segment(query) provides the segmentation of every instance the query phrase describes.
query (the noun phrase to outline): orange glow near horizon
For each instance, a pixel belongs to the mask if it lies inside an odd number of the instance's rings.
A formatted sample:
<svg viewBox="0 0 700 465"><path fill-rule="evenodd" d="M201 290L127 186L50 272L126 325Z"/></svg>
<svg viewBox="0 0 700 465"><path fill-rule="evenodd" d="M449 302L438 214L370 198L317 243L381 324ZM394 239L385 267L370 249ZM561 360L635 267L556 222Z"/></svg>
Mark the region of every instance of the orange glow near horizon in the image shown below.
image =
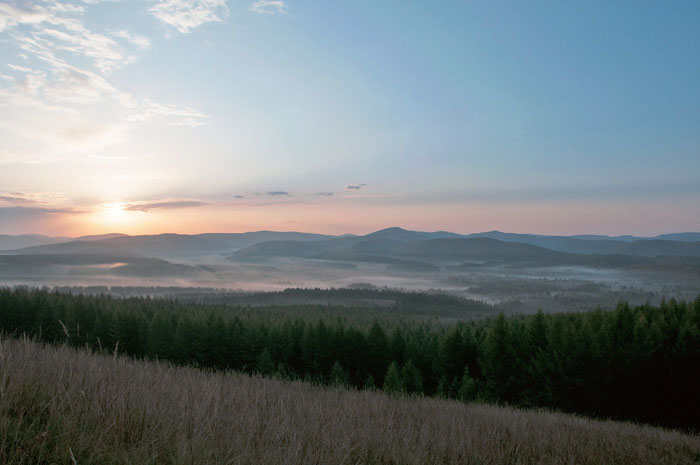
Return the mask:
<svg viewBox="0 0 700 465"><path fill-rule="evenodd" d="M127 215L124 209L124 203L110 203L108 204L103 204L97 214L101 217L99 221L106 223L111 223L119 225L123 224L125 220Z"/></svg>
<svg viewBox="0 0 700 465"><path fill-rule="evenodd" d="M623 215L618 206L585 203L497 205L467 204L402 205L337 203L249 205L207 205L188 208L156 209L146 211L130 210L122 201L97 205L93 211L76 214L52 214L50 218L24 223L21 230L0 232L12 234L36 233L55 236L63 235L76 236L119 232L132 235L169 233L191 234L206 233L233 233L261 230L298 231L331 234L364 234L383 228L397 226L408 229L428 231L445 230L460 233L472 233L493 230L511 232L561 235L584 234L632 234L650 236L671 231L657 229L659 224L684 224L684 230L698 230L694 220L698 215L687 214L694 208L699 215L698 207L679 206L672 208L662 204L629 203Z"/></svg>
<svg viewBox="0 0 700 465"><path fill-rule="evenodd" d="M94 211L85 215L85 221L80 222L85 229L79 229L80 235L93 234L100 234L106 231L114 231L118 232L132 230L138 223L138 212L130 211L125 208L127 204L120 202L99 204Z"/></svg>

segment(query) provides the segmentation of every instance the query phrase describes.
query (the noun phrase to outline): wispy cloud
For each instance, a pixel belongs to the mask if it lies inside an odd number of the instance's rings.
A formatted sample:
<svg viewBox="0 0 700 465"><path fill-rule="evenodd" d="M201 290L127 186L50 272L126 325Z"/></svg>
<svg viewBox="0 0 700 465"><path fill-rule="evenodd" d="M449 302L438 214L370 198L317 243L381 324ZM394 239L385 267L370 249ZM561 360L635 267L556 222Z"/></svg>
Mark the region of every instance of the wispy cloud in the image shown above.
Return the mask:
<svg viewBox="0 0 700 465"><path fill-rule="evenodd" d="M173 125L194 127L206 124L208 116L192 108L161 104L147 99L139 102L127 97L128 101L124 102L126 106L129 106L135 110L124 117L126 121L149 121L154 119L161 118L169 120Z"/></svg>
<svg viewBox="0 0 700 465"><path fill-rule="evenodd" d="M163 201L147 203L133 203L125 205L122 209L129 211L138 211L147 212L153 209L175 209L196 207L208 205L207 203L201 201L187 200L175 200L171 201Z"/></svg>
<svg viewBox="0 0 700 465"><path fill-rule="evenodd" d="M114 37L90 30L83 24L82 17L85 12L85 5L61 2L55 0L34 3L22 2L23 7L17 7L0 2L0 32L7 30L12 38L24 49L30 48L34 54L38 50L43 50L45 59L47 49L65 55L75 55L88 58L100 72L108 72L136 60L130 53L130 48L135 41L143 44L143 40L124 31Z"/></svg>
<svg viewBox="0 0 700 465"><path fill-rule="evenodd" d="M90 1L77 4L52 0L33 4L20 2L20 6L0 2L0 31L10 43L16 46L24 60L23 65L11 63L7 65L11 71L7 76L12 84L0 89L0 102L10 109L14 106L24 108L30 106L37 107L44 112L57 111L74 111L83 114L85 105L113 102L121 108L120 120L130 122L147 122L160 119L172 125L199 126L207 122L207 116L192 108L157 102L150 99L141 99L114 86L107 77L111 71L135 61L134 51L150 47L150 39L123 29L102 33L91 30L84 25L83 17ZM213 6L213 2L183 2L178 6L173 2L161 2L152 8L190 8L197 12ZM92 62L92 69L85 63L84 58Z"/></svg>
<svg viewBox="0 0 700 465"><path fill-rule="evenodd" d="M0 202L8 203L13 205L46 204L54 206L59 205L65 202L67 198L66 194L54 192L33 192L29 193L17 192L0 192Z"/></svg>
<svg viewBox="0 0 700 465"><path fill-rule="evenodd" d="M249 6L249 10L255 13L262 14L270 15L279 14L288 14L288 8L286 4L283 0L257 0Z"/></svg>
<svg viewBox="0 0 700 465"><path fill-rule="evenodd" d="M34 207L18 206L6 207L0 206L0 221L8 221L26 220L46 218L46 217L60 215L73 215L86 213L83 211L70 208L54 208Z"/></svg>
<svg viewBox="0 0 700 465"><path fill-rule="evenodd" d="M123 28L122 30L116 31L111 33L116 37L124 39L135 45L139 48L144 49L150 48L151 44L150 40L146 37L138 34L133 34Z"/></svg>
<svg viewBox="0 0 700 465"><path fill-rule="evenodd" d="M319 192L315 194L318 196L322 196L329 197L334 196L334 192Z"/></svg>
<svg viewBox="0 0 700 465"><path fill-rule="evenodd" d="M365 183L361 183L363 184L352 185L348 185L346 186L346 190L359 190L363 187L368 185Z"/></svg>
<svg viewBox="0 0 700 465"><path fill-rule="evenodd" d="M14 204L33 204L37 203L37 201L23 196L17 193L11 193L17 195L0 195L0 201L3 201L7 203Z"/></svg>
<svg viewBox="0 0 700 465"><path fill-rule="evenodd" d="M23 66L11 64L7 64L8 67L13 70L17 72L30 73L34 70L31 69Z"/></svg>
<svg viewBox="0 0 700 465"><path fill-rule="evenodd" d="M255 195L262 196L269 196L273 197L282 196L291 196L290 192L284 191L279 190L277 191L257 192L256 191Z"/></svg>
<svg viewBox="0 0 700 465"><path fill-rule="evenodd" d="M160 0L154 6L149 9L150 13L163 22L173 27L180 33L187 33L203 24L211 22L221 22L228 16L229 12L225 0Z"/></svg>
<svg viewBox="0 0 700 465"><path fill-rule="evenodd" d="M39 6L25 3L18 6L8 3L2 2L0 5L0 32L12 26L20 24L38 24L46 20L51 16L51 13Z"/></svg>

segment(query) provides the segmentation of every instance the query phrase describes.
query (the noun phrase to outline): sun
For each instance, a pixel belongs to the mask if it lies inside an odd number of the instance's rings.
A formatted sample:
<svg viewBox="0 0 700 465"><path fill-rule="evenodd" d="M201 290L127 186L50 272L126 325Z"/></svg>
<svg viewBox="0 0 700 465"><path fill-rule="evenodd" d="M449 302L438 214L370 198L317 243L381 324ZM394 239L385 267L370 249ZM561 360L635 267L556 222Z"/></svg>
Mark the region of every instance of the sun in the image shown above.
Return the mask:
<svg viewBox="0 0 700 465"><path fill-rule="evenodd" d="M105 204L101 204L98 211L99 220L101 223L114 225L123 224L128 220L128 212L125 208L125 203L107 203Z"/></svg>

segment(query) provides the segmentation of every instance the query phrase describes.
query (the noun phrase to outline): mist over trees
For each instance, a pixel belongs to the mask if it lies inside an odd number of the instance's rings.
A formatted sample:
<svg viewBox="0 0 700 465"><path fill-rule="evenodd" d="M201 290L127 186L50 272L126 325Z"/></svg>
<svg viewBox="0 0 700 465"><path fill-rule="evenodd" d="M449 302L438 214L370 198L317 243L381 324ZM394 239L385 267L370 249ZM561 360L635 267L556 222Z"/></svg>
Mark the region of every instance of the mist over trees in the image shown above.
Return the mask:
<svg viewBox="0 0 700 465"><path fill-rule="evenodd" d="M283 318L285 309L238 309L230 306L186 303L160 299L72 295L43 290L1 289L0 294L0 330L6 334L27 335L44 342L63 343L109 353L118 353L217 370L230 370L365 389L382 389L388 392L493 402L530 407L544 407L594 416L635 420L678 427L697 428L700 408L697 398L700 386L696 371L700 363L700 298L688 303L671 300L658 306L619 304L614 311L595 310L591 312L504 317L448 324L410 318L369 323L336 316L303 318L305 306L296 306L294 312ZM319 306L308 306L308 312L318 316Z"/></svg>

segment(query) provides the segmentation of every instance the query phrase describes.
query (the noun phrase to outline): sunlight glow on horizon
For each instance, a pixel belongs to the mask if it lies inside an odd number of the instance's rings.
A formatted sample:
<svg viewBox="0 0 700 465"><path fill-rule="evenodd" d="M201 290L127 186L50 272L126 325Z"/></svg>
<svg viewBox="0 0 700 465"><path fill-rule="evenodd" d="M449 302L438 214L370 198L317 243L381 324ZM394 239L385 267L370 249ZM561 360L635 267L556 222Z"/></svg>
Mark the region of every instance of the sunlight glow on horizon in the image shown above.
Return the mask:
<svg viewBox="0 0 700 465"><path fill-rule="evenodd" d="M129 212L124 210L125 203L107 203L99 206L99 210L96 214L97 217L96 222L107 227L113 226L122 227L128 226L129 218Z"/></svg>
<svg viewBox="0 0 700 465"><path fill-rule="evenodd" d="M456 206L434 205L418 210L409 205L334 204L298 205L280 204L260 206L229 206L211 205L181 209L157 209L146 211L127 210L126 204L116 202L101 205L92 212L58 217L52 226L45 224L29 225L23 230L16 230L11 233L40 233L56 236L68 235L74 237L93 234L122 233L131 235L173 233L188 234L211 233L237 233L264 230L313 232L336 235L349 233L366 234L383 228L397 226L407 229L428 231L443 230L465 234L496 230L507 232L562 235L589 234L654 236L679 230L658 226L656 218L662 218L664 223L682 224L683 218L689 221L680 230L690 232L694 219L686 215L694 206L683 205L671 210L662 204L627 203L627 215L620 215L616 207L575 203L563 205L556 209L535 203L515 206L507 205L460 205ZM650 212L654 214L655 221L650 221L643 215ZM605 228L591 226L605 223Z"/></svg>

